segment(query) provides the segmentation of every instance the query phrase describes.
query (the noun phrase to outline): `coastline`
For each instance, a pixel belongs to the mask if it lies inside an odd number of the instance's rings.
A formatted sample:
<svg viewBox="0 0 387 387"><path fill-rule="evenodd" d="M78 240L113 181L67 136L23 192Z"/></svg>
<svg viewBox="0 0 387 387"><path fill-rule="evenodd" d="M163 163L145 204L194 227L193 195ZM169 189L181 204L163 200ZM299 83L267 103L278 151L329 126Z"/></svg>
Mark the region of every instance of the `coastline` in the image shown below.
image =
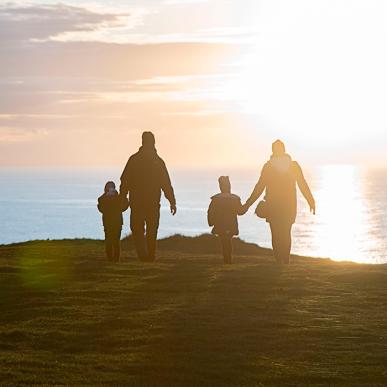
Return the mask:
<svg viewBox="0 0 387 387"><path fill-rule="evenodd" d="M180 234L176 234L158 239L158 250L161 252L175 252L197 254L210 254L215 256L220 254L219 246L219 242L216 237L209 233L205 233L197 236L189 236ZM82 238L65 238L61 239L38 239L12 243L0 244L0 257L2 248L13 247L20 247L43 243L69 243L80 244L97 243L102 244L101 249L101 257L103 257L103 245L104 241L102 239ZM236 256L257 257L264 257L270 259L272 252L272 248L262 247L255 243L251 242L247 242L238 237L234 239L234 253ZM387 263L381 262L359 262L348 260L336 260L329 257L321 257L296 254L291 254L293 262L308 261L326 261L339 264L346 264L380 266L387 266ZM131 235L126 235L121 240L123 252L129 254L124 261L136 259L135 255L134 246Z"/></svg>

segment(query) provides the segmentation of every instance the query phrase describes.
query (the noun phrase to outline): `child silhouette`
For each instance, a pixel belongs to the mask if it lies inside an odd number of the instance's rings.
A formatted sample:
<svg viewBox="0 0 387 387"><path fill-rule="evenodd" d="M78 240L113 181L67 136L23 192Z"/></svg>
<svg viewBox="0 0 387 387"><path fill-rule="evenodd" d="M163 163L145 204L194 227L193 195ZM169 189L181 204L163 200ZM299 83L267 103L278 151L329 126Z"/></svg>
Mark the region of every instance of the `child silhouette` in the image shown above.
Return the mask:
<svg viewBox="0 0 387 387"><path fill-rule="evenodd" d="M220 190L221 192L213 196L208 211L208 224L213 227L212 232L213 234L218 235L221 242L222 250L225 264L232 264L232 238L239 234L237 215L243 215L243 210L240 197L231 193L231 184L228 176L222 176L218 179Z"/></svg>
<svg viewBox="0 0 387 387"><path fill-rule="evenodd" d="M98 198L98 210L104 215L102 216L105 235L105 239L106 255L109 261L120 261L120 243L123 220L122 212L126 211L129 204L127 198L118 194L114 182L110 181L106 183L104 190L104 194Z"/></svg>

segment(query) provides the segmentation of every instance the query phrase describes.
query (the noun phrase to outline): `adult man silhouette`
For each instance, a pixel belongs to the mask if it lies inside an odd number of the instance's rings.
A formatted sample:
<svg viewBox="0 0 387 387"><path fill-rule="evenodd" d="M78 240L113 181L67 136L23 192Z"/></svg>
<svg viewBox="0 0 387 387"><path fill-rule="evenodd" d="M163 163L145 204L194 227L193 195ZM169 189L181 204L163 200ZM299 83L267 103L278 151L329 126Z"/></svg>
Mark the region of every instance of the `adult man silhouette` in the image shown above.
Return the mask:
<svg viewBox="0 0 387 387"><path fill-rule="evenodd" d="M297 213L297 185L308 203L311 211L315 215L315 201L303 174L301 167L297 162L292 160L290 156L286 153L285 146L282 141L278 140L272 144L272 154L269 161L263 167L260 178L251 195L243 207L245 212L262 194L266 189L265 200L265 213L266 220L270 225L272 240L273 253L278 263L289 263L291 247L291 230L292 226L295 222Z"/></svg>
<svg viewBox="0 0 387 387"><path fill-rule="evenodd" d="M172 215L176 215L176 202L174 192L168 171L164 161L158 155L155 146L155 138L152 132L144 132L142 135L142 145L137 153L133 154L129 159L122 174L121 179L120 194L126 196L129 192L129 203L131 210L130 225L133 236L138 257L143 261L155 261L157 235L159 223L161 190L170 203L170 208Z"/></svg>

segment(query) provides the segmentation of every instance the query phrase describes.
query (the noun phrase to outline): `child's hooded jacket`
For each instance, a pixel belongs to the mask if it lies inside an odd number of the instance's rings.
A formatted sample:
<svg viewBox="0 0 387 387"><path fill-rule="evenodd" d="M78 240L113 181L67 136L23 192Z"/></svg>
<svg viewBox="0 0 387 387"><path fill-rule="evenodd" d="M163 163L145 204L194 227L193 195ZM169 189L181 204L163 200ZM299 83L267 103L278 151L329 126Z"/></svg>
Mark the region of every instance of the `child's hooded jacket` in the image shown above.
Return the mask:
<svg viewBox="0 0 387 387"><path fill-rule="evenodd" d="M220 193L211 197L211 202L208 211L208 222L209 226L213 226L212 233L219 235L227 234L234 235L238 235L239 233L237 216L240 211L242 206L240 197L236 195L229 193Z"/></svg>
<svg viewBox="0 0 387 387"><path fill-rule="evenodd" d="M127 198L118 194L116 190L114 193L110 192L106 192L98 198L98 210L102 213L103 225L105 229L111 229L122 228L123 222L123 218L122 213L128 209L129 204Z"/></svg>

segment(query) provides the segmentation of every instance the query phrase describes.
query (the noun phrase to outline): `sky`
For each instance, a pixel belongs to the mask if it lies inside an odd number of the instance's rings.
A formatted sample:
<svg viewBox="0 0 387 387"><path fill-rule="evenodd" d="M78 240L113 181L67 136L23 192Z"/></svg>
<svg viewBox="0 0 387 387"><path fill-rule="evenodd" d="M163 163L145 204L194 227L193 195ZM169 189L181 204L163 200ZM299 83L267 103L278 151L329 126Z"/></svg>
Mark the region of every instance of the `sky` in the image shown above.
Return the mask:
<svg viewBox="0 0 387 387"><path fill-rule="evenodd" d="M387 143L387 4L381 0L121 0L0 1L0 166L120 166L139 147L142 130L153 130L157 137L157 149L170 166L184 168L220 166L244 167L257 165L269 157L271 143L279 137L284 140L291 155L303 163L320 165L336 163L387 166L385 155Z"/></svg>

